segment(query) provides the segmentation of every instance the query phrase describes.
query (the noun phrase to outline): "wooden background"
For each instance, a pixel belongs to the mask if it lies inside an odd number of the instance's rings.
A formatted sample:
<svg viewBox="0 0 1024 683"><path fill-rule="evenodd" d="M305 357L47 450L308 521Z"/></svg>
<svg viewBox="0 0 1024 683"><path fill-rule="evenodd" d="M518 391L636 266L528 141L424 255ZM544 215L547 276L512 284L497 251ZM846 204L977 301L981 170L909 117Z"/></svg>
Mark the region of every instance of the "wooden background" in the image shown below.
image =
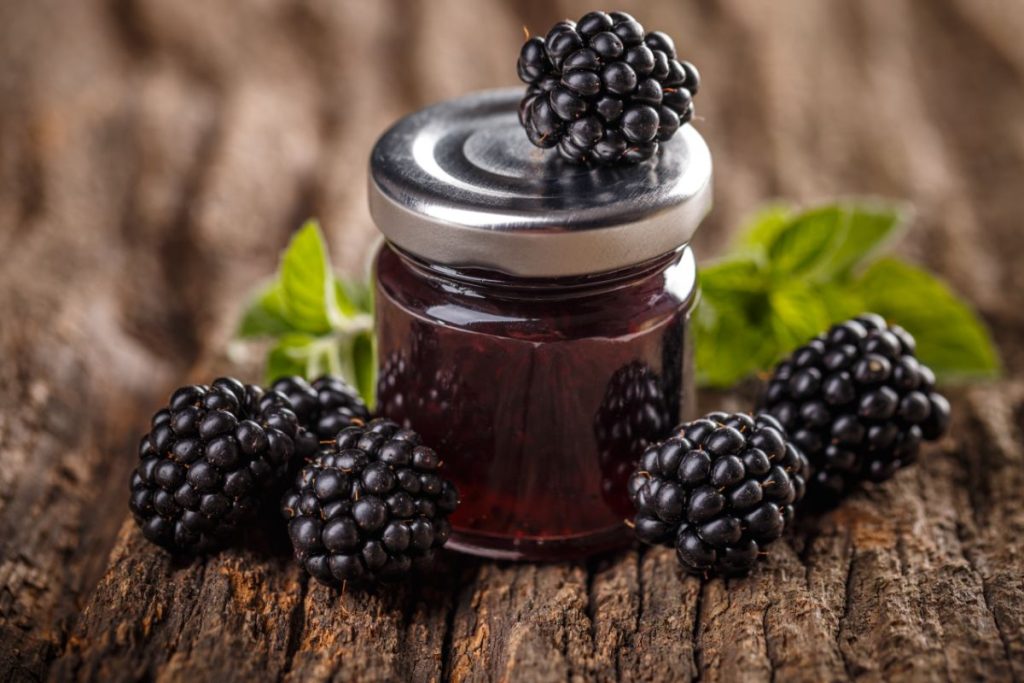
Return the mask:
<svg viewBox="0 0 1024 683"><path fill-rule="evenodd" d="M176 565L145 543L127 519L127 481L140 428L174 385L237 369L224 354L242 300L271 269L290 232L309 214L322 217L338 264L357 273L375 236L365 208L365 164L372 140L395 118L432 101L514 81L513 65L524 24L535 31L592 7L584 2L261 0L1 0L0 5L0 572L0 680L676 680L1024 680L1024 296L1024 4L1010 0L755 0L624 2L647 26L668 30L705 75L696 121L716 156L717 205L695 244L704 259L715 254L744 216L768 199L812 200L839 194L877 194L914 201L918 219L900 251L946 276L977 305L996 333L1007 368L1005 381L954 391L955 430L912 468L818 520L808 520L746 581L681 579L669 551L633 551L583 564L507 565L448 557L436 573L396 592L336 594L305 579L272 533L204 562ZM704 396L705 401L738 407L736 398Z"/></svg>

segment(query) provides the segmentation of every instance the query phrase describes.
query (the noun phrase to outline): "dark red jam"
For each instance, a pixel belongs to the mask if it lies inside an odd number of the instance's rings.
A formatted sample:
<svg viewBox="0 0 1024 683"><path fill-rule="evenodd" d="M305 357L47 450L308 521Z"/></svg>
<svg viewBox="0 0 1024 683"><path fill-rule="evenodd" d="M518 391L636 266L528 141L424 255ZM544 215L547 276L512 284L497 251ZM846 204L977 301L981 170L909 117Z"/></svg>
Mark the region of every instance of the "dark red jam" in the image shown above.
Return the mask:
<svg viewBox="0 0 1024 683"><path fill-rule="evenodd" d="M692 379L688 319L695 298L695 265L688 246L645 264L611 274L563 279L523 279L487 271L457 270L426 264L385 244L376 261L376 312L380 363L379 408L384 416L413 426L443 457L446 475L458 485L461 503L452 520L454 532L450 546L461 551L504 559L546 560L579 557L628 544L626 479L640 452L692 410Z"/></svg>

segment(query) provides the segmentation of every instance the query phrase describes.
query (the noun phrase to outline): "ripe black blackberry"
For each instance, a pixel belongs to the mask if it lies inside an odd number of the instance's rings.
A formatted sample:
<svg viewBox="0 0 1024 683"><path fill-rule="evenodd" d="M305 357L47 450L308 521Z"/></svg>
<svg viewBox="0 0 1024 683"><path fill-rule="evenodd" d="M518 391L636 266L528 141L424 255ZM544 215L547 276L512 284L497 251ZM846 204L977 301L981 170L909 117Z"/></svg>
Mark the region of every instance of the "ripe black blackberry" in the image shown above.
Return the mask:
<svg viewBox="0 0 1024 683"><path fill-rule="evenodd" d="M784 428L772 417L717 412L678 427L672 437L647 449L629 483L628 491L637 511L633 524L637 538L646 543L674 546L681 565L690 573L704 576L713 572L729 575L743 574L751 568L766 545L780 537L792 521L795 505L803 496L809 469L805 456L785 438Z"/></svg>
<svg viewBox="0 0 1024 683"><path fill-rule="evenodd" d="M899 326L889 326L881 316L866 314L840 324L801 347L777 366L763 396L762 405L786 427L795 443L808 455L815 473L809 485L816 503L833 503L861 480L883 481L891 477L900 468L915 461L922 441L939 438L948 427L950 409L946 399L935 391L935 374L915 358L916 345L912 336Z"/></svg>
<svg viewBox="0 0 1024 683"><path fill-rule="evenodd" d="M370 413L357 391L340 378L333 376L322 376L311 383L299 376L290 376L277 379L270 388L288 397L301 426L310 431L319 440L332 440L341 429L350 425L355 419L366 423L370 418Z"/></svg>
<svg viewBox="0 0 1024 683"><path fill-rule="evenodd" d="M333 444L322 449L315 460L302 468L293 487L283 498L282 507L297 560L318 580L327 584L347 580L396 578L408 572L416 560L424 559L446 542L451 532L447 517L459 504L455 487L437 473L441 463L435 451L422 445L419 435L388 420L376 419L364 426L352 425L339 431Z"/></svg>
<svg viewBox="0 0 1024 683"><path fill-rule="evenodd" d="M521 49L517 67L519 78L529 85L519 108L520 121L533 145L544 148L557 147L562 158L570 162L597 165L640 162L655 155L660 142L669 140L681 126L693 118L693 98L699 89L700 75L692 63L678 60L673 40L663 32L648 32L631 16L623 12L589 12L577 22L560 21L545 36L529 38Z"/></svg>
<svg viewBox="0 0 1024 683"><path fill-rule="evenodd" d="M602 473L602 490L609 502L621 504L621 494L637 460L648 446L664 438L679 415L671 415L661 378L645 363L634 361L616 371L609 382L602 402L594 419L594 430ZM628 514L628 510L621 510L621 514Z"/></svg>
<svg viewBox="0 0 1024 683"><path fill-rule="evenodd" d="M285 396L228 378L219 378L210 385L189 385L174 391L168 406L153 415L150 432L141 440L139 451L141 461L131 477L130 510L148 540L177 552L205 551L221 544L238 524L257 511L263 494L286 474L294 451L294 441L299 423Z"/></svg>

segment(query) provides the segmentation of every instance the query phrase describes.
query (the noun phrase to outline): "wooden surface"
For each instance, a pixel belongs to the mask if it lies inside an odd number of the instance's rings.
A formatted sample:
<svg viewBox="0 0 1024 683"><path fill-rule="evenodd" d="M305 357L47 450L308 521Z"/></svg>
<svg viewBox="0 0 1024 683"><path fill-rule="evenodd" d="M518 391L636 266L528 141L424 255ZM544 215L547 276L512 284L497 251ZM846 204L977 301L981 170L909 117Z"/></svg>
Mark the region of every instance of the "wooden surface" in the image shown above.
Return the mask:
<svg viewBox="0 0 1024 683"><path fill-rule="evenodd" d="M238 369L224 352L241 300L272 268L289 232L308 214L322 217L341 267L357 273L375 233L365 210L365 162L372 141L391 120L423 104L478 88L511 83L523 23L536 31L591 7L582 3L223 0L3 0L0 4L0 545L0 681L13 680L722 680L1024 680L1024 307L1024 192L1024 5L1001 0L815 0L625 3L648 26L668 30L705 75L696 121L715 153L717 204L696 243L700 256L712 257L747 213L772 198L807 200L839 194L877 194L914 201L918 219L900 251L940 272L975 302L996 333L1008 370L1004 381L955 391L953 435L928 448L919 465L818 519L806 519L751 578L724 582L680 578L666 550L633 551L583 564L503 565L449 556L434 573L399 591L337 594L310 582L288 561L281 537L269 532L208 561L177 565L146 544L127 519L127 478L144 421L175 384ZM704 395L704 406L739 407L739 397Z"/></svg>

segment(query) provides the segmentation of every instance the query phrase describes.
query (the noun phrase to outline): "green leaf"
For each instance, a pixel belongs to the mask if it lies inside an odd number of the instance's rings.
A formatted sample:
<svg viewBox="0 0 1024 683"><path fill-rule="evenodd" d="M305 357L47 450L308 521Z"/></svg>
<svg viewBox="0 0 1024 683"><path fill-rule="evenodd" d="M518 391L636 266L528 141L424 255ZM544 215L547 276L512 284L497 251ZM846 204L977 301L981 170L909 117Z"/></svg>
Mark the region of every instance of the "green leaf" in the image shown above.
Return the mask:
<svg viewBox="0 0 1024 683"><path fill-rule="evenodd" d="M287 319L293 329L314 334L324 334L330 331L344 314L340 307L338 298L338 291L330 266L329 257L319 224L311 219L295 234L283 256L280 268L280 280Z"/></svg>
<svg viewBox="0 0 1024 683"><path fill-rule="evenodd" d="M844 282L836 284L824 283L815 286L815 292L827 312L830 323L834 323L846 320L863 313L867 308L865 303L857 292L852 291L848 283Z"/></svg>
<svg viewBox="0 0 1024 683"><path fill-rule="evenodd" d="M307 376L308 361L311 347L316 342L316 338L308 335L293 333L281 337L270 351L267 358L266 379L268 385L280 377L292 375Z"/></svg>
<svg viewBox="0 0 1024 683"><path fill-rule="evenodd" d="M707 293L743 292L752 293L761 292L766 289L768 282L758 262L752 258L741 257L718 262L700 270L700 281L702 290Z"/></svg>
<svg viewBox="0 0 1024 683"><path fill-rule="evenodd" d="M737 241L739 253L761 254L767 267L771 269L777 279L804 277L820 282L828 282L843 278L872 259L879 249L898 234L903 224L904 211L896 203L870 202L831 204L810 209L794 215L782 208L772 208L758 215Z"/></svg>
<svg viewBox="0 0 1024 683"><path fill-rule="evenodd" d="M369 283L364 281L336 279L336 286L339 303L345 302L341 309L347 315L353 315L357 312L373 313L372 289Z"/></svg>
<svg viewBox="0 0 1024 683"><path fill-rule="evenodd" d="M822 272L829 278L844 278L877 257L879 252L894 241L904 231L906 224L907 210L898 204L877 202L844 206L846 226L842 238L837 243L827 262L823 264Z"/></svg>
<svg viewBox="0 0 1024 683"><path fill-rule="evenodd" d="M894 203L860 201L831 204L796 213L779 206L770 207L756 216L734 245L731 255L701 271L702 302L696 316L697 334L707 342L696 350L700 381L723 387L757 370L766 370L779 358L834 324L870 309L906 326L919 340L919 356L943 377L990 376L998 371L998 358L983 324L946 286L925 272L892 259L875 263L879 252L902 231L906 210Z"/></svg>
<svg viewBox="0 0 1024 683"><path fill-rule="evenodd" d="M768 280L757 259L738 255L731 259L714 263L700 271L701 297L695 316L696 342L696 360L700 383L721 387L731 385L757 369L776 354L774 339L759 333L763 328L767 306Z"/></svg>
<svg viewBox="0 0 1024 683"><path fill-rule="evenodd" d="M945 283L922 269L888 257L873 264L854 285L853 289L863 300L867 309L878 313L891 322L905 327L917 340L919 359L945 380L977 377L992 377L999 374L1000 364L996 349L984 324L970 308L958 299Z"/></svg>
<svg viewBox="0 0 1024 683"><path fill-rule="evenodd" d="M771 292L769 299L771 310L770 327L778 348L784 352L807 342L823 330L827 329L831 322L827 309L815 290L797 282L792 282ZM770 362L774 362L777 358L772 358Z"/></svg>
<svg viewBox="0 0 1024 683"><path fill-rule="evenodd" d="M780 232L792 222L793 210L790 206L783 204L772 204L758 211L739 234L733 244L733 250L738 253L746 252L760 254L766 253L769 247L775 240Z"/></svg>
<svg viewBox="0 0 1024 683"><path fill-rule="evenodd" d="M268 336L277 336L291 330L284 304L282 291L279 282L273 282L253 298L244 314L237 331L236 335L241 338L248 338Z"/></svg>
<svg viewBox="0 0 1024 683"><path fill-rule="evenodd" d="M354 339L352 352L354 369L354 377L356 386L367 405L372 409L375 405L377 368L374 337L369 331L358 336Z"/></svg>
<svg viewBox="0 0 1024 683"><path fill-rule="evenodd" d="M841 239L846 226L844 213L840 207L832 205L812 210L799 215L777 234L775 240L768 246L767 253L768 265L775 274L786 277L805 277L820 269Z"/></svg>
<svg viewBox="0 0 1024 683"><path fill-rule="evenodd" d="M729 386L757 370L776 356L778 351L773 337L764 335L761 322L751 317L750 312L758 308L757 299L763 300L763 296L744 299L733 296L704 293L695 315L695 340L696 358L699 380L702 384L719 387Z"/></svg>

